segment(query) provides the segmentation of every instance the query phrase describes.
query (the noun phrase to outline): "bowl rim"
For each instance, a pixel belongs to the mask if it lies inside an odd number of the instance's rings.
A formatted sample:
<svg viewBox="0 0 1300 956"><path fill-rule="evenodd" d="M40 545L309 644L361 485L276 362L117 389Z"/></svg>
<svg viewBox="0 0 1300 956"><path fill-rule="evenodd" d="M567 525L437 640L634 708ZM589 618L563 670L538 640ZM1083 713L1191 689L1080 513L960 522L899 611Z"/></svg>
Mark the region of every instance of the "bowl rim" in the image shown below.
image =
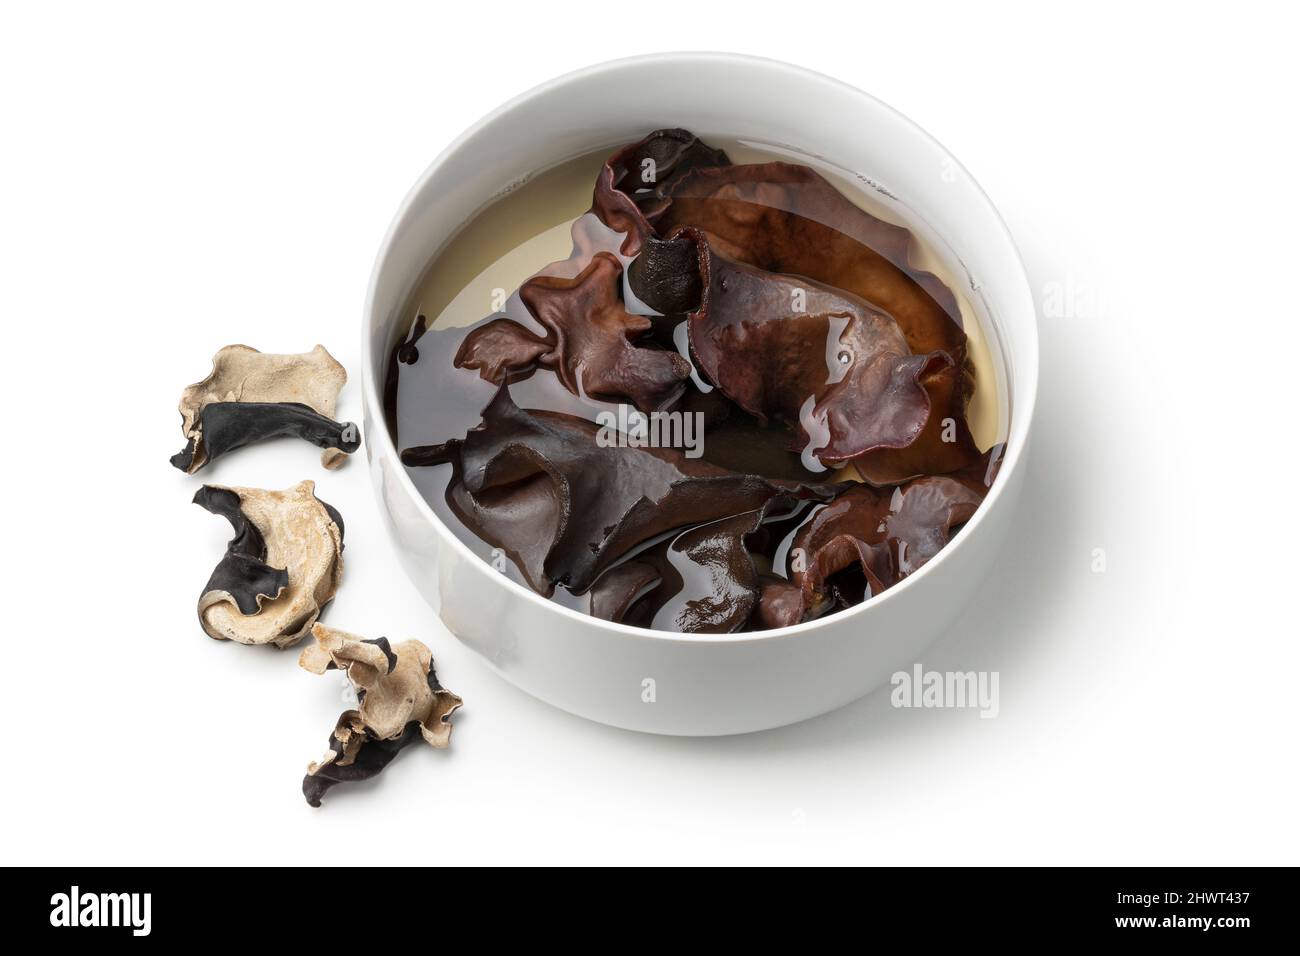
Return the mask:
<svg viewBox="0 0 1300 956"><path fill-rule="evenodd" d="M461 556L542 612L557 614L578 626L594 628L629 637L680 644L747 644L811 635L825 628L845 625L913 588L972 536L1001 497L1024 456L1037 397L1039 352L1037 320L1023 259L1002 215L979 183L933 135L893 107L857 87L823 73L771 58L720 51L682 51L635 55L601 62L556 76L507 100L464 130L433 159L404 196L382 240L368 282L361 333L362 397L366 411L376 410L379 426L368 429L364 438L368 459L378 455L387 460L421 515ZM962 531L914 574L858 605L794 625L767 630L709 634L663 631L600 619L554 601L493 570L438 517L406 471L383 416L382 391L374 373L371 324L380 276L396 237L419 196L449 158L482 129L531 100L565 86L649 63L679 66L727 63L775 71L833 86L895 116L917 136L939 148L965 176L1001 234L1011 252L1032 319L1027 328L1024 367L1007 368L1015 389L1003 461L988 493ZM997 316L990 314L990 321L997 326Z"/></svg>

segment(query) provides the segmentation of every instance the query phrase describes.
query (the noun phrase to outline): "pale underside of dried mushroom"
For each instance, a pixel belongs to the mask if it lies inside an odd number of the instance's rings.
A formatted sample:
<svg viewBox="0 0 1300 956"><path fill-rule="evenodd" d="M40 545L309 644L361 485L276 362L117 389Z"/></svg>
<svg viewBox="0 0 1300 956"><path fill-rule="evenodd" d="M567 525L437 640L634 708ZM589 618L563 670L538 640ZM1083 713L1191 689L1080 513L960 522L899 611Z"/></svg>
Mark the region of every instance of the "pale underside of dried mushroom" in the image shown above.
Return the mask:
<svg viewBox="0 0 1300 956"><path fill-rule="evenodd" d="M337 511L314 496L314 482L307 480L282 491L204 485L194 502L229 519L237 532L198 602L198 615L204 631L215 639L287 647L303 639L336 592L342 575L343 523Z"/></svg>
<svg viewBox="0 0 1300 956"><path fill-rule="evenodd" d="M205 379L184 389L179 405L187 447L171 459L173 464L190 475L221 454L267 438L294 435L322 446L322 465L336 469L360 444L355 424L334 422L337 397L347 379L346 370L320 345L302 354L265 354L245 345L229 345L214 355L212 371Z"/></svg>
<svg viewBox="0 0 1300 956"><path fill-rule="evenodd" d="M418 640L408 640L393 648L385 638L370 640L316 623L311 631L317 641L303 650L298 661L304 669L319 675L334 667L344 670L358 695L359 708L342 713L330 737L330 750L321 760L310 763L303 784L304 795L312 806L319 806L321 796L336 783L367 779L381 772L399 751L420 737L433 748L447 748L452 727L450 717L462 704L461 698L439 685L429 649Z"/></svg>

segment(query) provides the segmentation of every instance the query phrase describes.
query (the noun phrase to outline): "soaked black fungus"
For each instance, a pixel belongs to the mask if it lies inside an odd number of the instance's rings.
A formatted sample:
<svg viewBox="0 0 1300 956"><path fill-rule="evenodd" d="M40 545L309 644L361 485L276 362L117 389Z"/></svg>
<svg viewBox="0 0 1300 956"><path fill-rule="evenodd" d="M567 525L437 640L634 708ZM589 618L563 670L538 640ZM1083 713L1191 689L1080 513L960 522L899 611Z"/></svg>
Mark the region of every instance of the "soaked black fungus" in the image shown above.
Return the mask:
<svg viewBox="0 0 1300 956"><path fill-rule="evenodd" d="M781 162L739 165L686 130L665 128L613 153L598 173L590 210L574 223L571 259L539 266L507 308L470 327L437 328L421 315L393 355L385 400L404 460L437 512L499 570L547 597L606 620L666 630L719 633L789 626L861 602L916 572L968 521L990 486L1001 447L980 454L965 419L975 379L955 295L937 277L909 263L910 231L866 213L810 167ZM661 416L678 416L673 442L642 441Z"/></svg>

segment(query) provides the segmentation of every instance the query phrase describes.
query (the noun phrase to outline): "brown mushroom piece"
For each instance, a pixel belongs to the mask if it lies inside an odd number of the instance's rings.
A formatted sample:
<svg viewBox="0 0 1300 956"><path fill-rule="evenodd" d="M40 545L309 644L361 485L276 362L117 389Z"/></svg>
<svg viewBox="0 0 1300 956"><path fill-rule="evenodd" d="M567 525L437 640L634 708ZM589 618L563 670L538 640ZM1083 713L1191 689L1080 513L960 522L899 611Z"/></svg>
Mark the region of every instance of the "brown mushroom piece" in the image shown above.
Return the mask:
<svg viewBox="0 0 1300 956"><path fill-rule="evenodd" d="M336 400L347 376L342 366L319 344L310 352L298 354L268 354L244 345L231 345L220 350L213 359L213 368L208 377L184 390L179 406L187 446L170 460L175 467L190 474L231 451L275 437L299 437L324 449L321 459L325 468L336 468L361 446L356 424L334 421Z"/></svg>
<svg viewBox="0 0 1300 956"><path fill-rule="evenodd" d="M311 630L316 641L302 651L298 664L311 673L322 674L331 669L342 669L356 691L359 707L342 712L331 735L327 755L309 765L301 787L308 804L319 808L322 796L337 783L366 780L380 773L402 749L420 739L437 749L447 748L452 728L450 717L463 703L460 697L440 686L429 649L418 640L408 640L394 647L384 638L370 640L316 623Z"/></svg>
<svg viewBox="0 0 1300 956"><path fill-rule="evenodd" d="M198 601L198 618L203 629L212 639L288 647L304 637L337 591L343 568L344 523L337 510L315 497L313 481L305 481L282 491L204 485L193 501L211 512L228 518L236 532Z"/></svg>
<svg viewBox="0 0 1300 956"><path fill-rule="evenodd" d="M805 618L803 595L800 586L784 578L774 575L762 575L760 579L759 600L750 626L756 630L764 630L790 626L800 623Z"/></svg>
<svg viewBox="0 0 1300 956"><path fill-rule="evenodd" d="M1002 448L999 444L966 469L947 475L921 477L897 486L880 488L865 484L855 485L810 517L794 539L789 580L801 589L802 619L822 613L831 605L847 606L883 592L922 567L948 543L953 533L970 519L986 495L1000 463ZM789 590L773 589L768 618L790 622Z"/></svg>
<svg viewBox="0 0 1300 956"><path fill-rule="evenodd" d="M805 452L805 466L813 469L843 462L878 448L901 449L913 444L930 418L930 400L921 378L953 362L945 352L914 356L893 318L858 298L801 277L766 272L716 254L701 231L684 228L668 242L694 242L702 285L698 306L687 315L690 350L699 370L731 400L763 423L773 416L797 430L796 448Z"/></svg>
<svg viewBox="0 0 1300 956"><path fill-rule="evenodd" d="M876 485L894 484L919 476L950 473L971 466L979 460L980 454L965 413L968 398L962 391L968 388L963 370L951 363L936 363L924 369L918 377L918 382L925 390L931 410L921 431L913 442L902 448L879 446L853 459L853 467L863 479Z"/></svg>
<svg viewBox="0 0 1300 956"><path fill-rule="evenodd" d="M954 294L935 276L909 265L910 230L880 219L863 210L810 167L782 162L691 169L668 186L665 202L646 215L659 236L667 236L682 226L691 226L706 232L716 253L767 271L805 276L863 299L895 318L914 353L946 351L960 366L966 359L966 340Z"/></svg>
<svg viewBox="0 0 1300 956"><path fill-rule="evenodd" d="M457 351L454 363L458 368L478 369L482 378L500 385L512 375L540 366L552 370L572 394L610 401L628 401L647 412L661 408L681 395L692 369L680 354L660 348L647 337L654 325L649 317L628 313L619 299L623 267L615 256L600 251L577 277L537 276L524 283L519 290L522 301L547 334L540 336L511 319L493 319L467 335Z"/></svg>
<svg viewBox="0 0 1300 956"><path fill-rule="evenodd" d="M757 608L764 583L749 542L767 524L800 511L798 499L784 495L773 498L761 509L700 524L677 533L602 575L591 588L589 608L591 615L613 621L687 633L732 633L745 628Z"/></svg>
<svg viewBox="0 0 1300 956"><path fill-rule="evenodd" d="M966 411L973 388L973 374L967 355L967 341L954 295L935 275L909 265L910 231L866 213L810 167L780 162L693 168L667 185L662 202L646 213L648 223L662 238L687 225L703 231L716 254L771 272L802 276L864 300L896 321L914 355L947 353L951 367L932 366L920 379L929 396L930 420L914 442L902 449L883 447L864 455L859 470L872 480L893 481L933 472L934 467L957 468L971 463L980 455L966 425ZM634 263L630 270L631 289L648 303L656 296Z"/></svg>
<svg viewBox="0 0 1300 956"><path fill-rule="evenodd" d="M772 498L785 494L828 501L839 486L771 480L724 469L670 448L628 447L600 439L601 429L592 422L569 415L517 408L504 385L483 413L481 425L457 440L403 450L402 459L407 466L453 465L456 473L447 497L456 508L459 495L496 515L490 523L469 525L476 534L495 533L497 540L485 539L522 558L521 565L541 571L547 581L582 594L600 574L635 549L668 532L760 509ZM511 510L531 516L525 523L499 519ZM544 515L553 515L553 531L539 536ZM460 513L472 520L481 512L462 506Z"/></svg>
<svg viewBox="0 0 1300 956"><path fill-rule="evenodd" d="M634 256L654 230L646 218L660 213L665 203L665 196L680 179L693 169L726 166L730 161L724 151L709 147L685 129L661 129L615 153L602 167L594 190L592 212L609 227L625 235L620 251L625 256Z"/></svg>
<svg viewBox="0 0 1300 956"><path fill-rule="evenodd" d="M746 536L756 531L763 519L766 508L724 518L688 529L675 536L664 551L666 566L664 578L675 583L656 608L650 625L656 629L695 633L733 633L746 625L759 597L758 572L745 545Z"/></svg>

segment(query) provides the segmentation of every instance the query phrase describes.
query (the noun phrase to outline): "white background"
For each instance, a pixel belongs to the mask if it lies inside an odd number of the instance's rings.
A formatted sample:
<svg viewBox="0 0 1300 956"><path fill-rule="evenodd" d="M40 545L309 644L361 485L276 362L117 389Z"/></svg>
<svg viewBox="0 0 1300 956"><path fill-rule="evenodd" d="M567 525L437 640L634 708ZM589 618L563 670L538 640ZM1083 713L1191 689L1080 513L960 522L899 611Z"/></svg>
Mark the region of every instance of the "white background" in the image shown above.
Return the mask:
<svg viewBox="0 0 1300 956"><path fill-rule="evenodd" d="M1217 11L1090 3L1056 10L964 4L563 4L168 4L6 5L0 17L0 315L4 362L4 632L3 861L8 863L509 862L1280 863L1298 860L1296 583L1297 183L1295 28L1267 5L1232 4ZM193 604L230 535L225 522L188 503L199 484L166 463L182 443L175 400L225 343L296 352L322 341L352 372L339 415L360 419L357 359L363 293L377 247L398 202L432 156L488 109L550 76L614 56L681 48L726 49L780 58L830 73L885 99L929 130L974 173L1009 221L1042 302L1042 384L1028 491L1019 526L980 599L924 662L928 668L999 670L1002 712L892 710L885 692L803 725L734 739L663 739L609 729L553 710L500 681L448 635L405 578L387 544L362 462L324 473L315 448L287 441L237 454L202 473L203 481L282 487L308 476L347 519L346 579L327 621L370 635L426 640L445 684L466 698L448 752L411 749L372 785L337 788L313 811L298 790L305 763L322 753L341 704L339 675L309 676L290 653L212 642L197 627Z"/></svg>

